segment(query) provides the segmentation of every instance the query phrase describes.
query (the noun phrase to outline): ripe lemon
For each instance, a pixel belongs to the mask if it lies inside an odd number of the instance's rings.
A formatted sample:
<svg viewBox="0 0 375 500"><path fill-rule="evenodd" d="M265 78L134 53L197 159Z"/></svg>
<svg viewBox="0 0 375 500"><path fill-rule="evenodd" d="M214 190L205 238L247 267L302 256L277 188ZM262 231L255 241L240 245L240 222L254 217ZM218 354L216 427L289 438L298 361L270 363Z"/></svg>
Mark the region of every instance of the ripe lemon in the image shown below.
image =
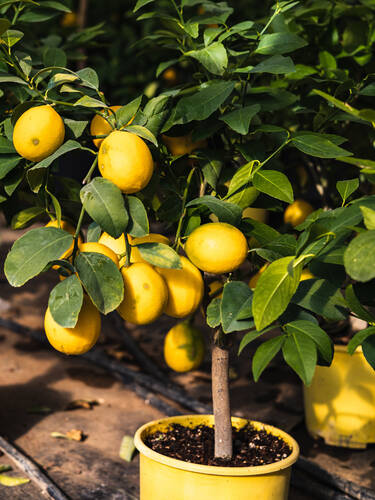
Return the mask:
<svg viewBox="0 0 375 500"><path fill-rule="evenodd" d="M151 233L143 237L139 237L131 238L130 243L132 244L130 263L141 262L146 262L142 257L139 249L132 245L137 245L144 243L162 243L167 245L171 244L170 243L169 239L163 235L156 233Z"/></svg>
<svg viewBox="0 0 375 500"><path fill-rule="evenodd" d="M242 218L251 218L263 223L266 223L268 217L268 213L266 209L258 208L248 207L243 210L242 214Z"/></svg>
<svg viewBox="0 0 375 500"><path fill-rule="evenodd" d="M301 274L300 281L307 280L315 278L315 277L308 268L306 268L302 270Z"/></svg>
<svg viewBox="0 0 375 500"><path fill-rule="evenodd" d="M100 314L87 295L84 295L83 302L76 326L73 328L67 328L60 325L53 319L49 307L46 312L44 323L45 332L50 343L55 349L65 354L78 355L83 354L93 347L99 336L101 328L101 321Z"/></svg>
<svg viewBox="0 0 375 500"><path fill-rule="evenodd" d="M16 122L13 133L13 143L15 148L19 155L31 161L38 162L54 153L63 143L65 134L65 130L63 121L59 114L49 105L45 105L31 108L24 112Z"/></svg>
<svg viewBox="0 0 375 500"><path fill-rule="evenodd" d="M75 232L75 228L68 222L63 220L61 220L60 229L61 229L69 233L74 236ZM74 241L73 241L69 249L60 255L59 259L66 259L72 254L74 246ZM57 219L54 220L49 222L44 226L47 227L52 227L59 228L58 221ZM79 235L78 240L78 245L82 244L82 239ZM53 269L57 269L60 267L56 265L57 266L53 266Z"/></svg>
<svg viewBox="0 0 375 500"><path fill-rule="evenodd" d="M204 357L205 345L201 331L185 322L183 322L173 327L167 334L164 341L164 358L167 365L176 372L185 372L196 369L201 365Z"/></svg>
<svg viewBox="0 0 375 500"><path fill-rule="evenodd" d="M115 239L108 234L104 232L99 239L98 243L102 244L110 249L118 256L119 262L120 267L125 264L126 258L126 249L125 236L123 233L119 238ZM132 238L128 235L130 242Z"/></svg>
<svg viewBox="0 0 375 500"><path fill-rule="evenodd" d="M60 25L63 27L68 28L73 27L77 25L77 14L74 12L67 12L69 13L65 13L60 22Z"/></svg>
<svg viewBox="0 0 375 500"><path fill-rule="evenodd" d="M99 253L104 255L111 259L116 265L119 269L119 261L117 256L115 252L108 247L100 243L94 242L87 242L79 245L79 251L82 252L88 252Z"/></svg>
<svg viewBox="0 0 375 500"><path fill-rule="evenodd" d="M176 84L178 81L178 77L175 68L168 68L162 73L162 77L167 84L172 86Z"/></svg>
<svg viewBox="0 0 375 500"><path fill-rule="evenodd" d="M203 279L200 271L185 257L181 256L182 269L157 268L157 270L165 280L168 291L168 301L164 312L168 315L177 318L182 318L194 312L198 307L203 297L204 289Z"/></svg>
<svg viewBox="0 0 375 500"><path fill-rule="evenodd" d="M284 221L286 224L288 223L295 227L302 223L306 219L308 215L314 211L314 209L311 204L301 199L297 199L291 204L287 207L284 213Z"/></svg>
<svg viewBox="0 0 375 500"><path fill-rule="evenodd" d="M145 187L150 180L153 173L154 166L151 153L145 142L138 136L129 132L116 130L112 132L102 142L99 150L98 161L98 165L102 176L110 180L120 188L123 193L134 193L139 191Z"/></svg>
<svg viewBox="0 0 375 500"><path fill-rule="evenodd" d="M205 224L195 229L188 237L185 246L185 251L189 259L200 269L204 271L216 274L220 274L230 272L238 268L244 261L247 255L248 248L246 239L242 232L233 226L226 223L218 222Z"/></svg>
<svg viewBox="0 0 375 500"><path fill-rule="evenodd" d="M257 283L262 273L265 271L269 264L267 263L266 263L251 277L249 282L249 286L251 289L255 289Z"/></svg>
<svg viewBox="0 0 375 500"><path fill-rule="evenodd" d="M146 263L135 263L127 267L122 267L121 271L124 283L124 300L119 306L117 310L123 319L136 324L147 324L152 322L158 318L163 312L168 299L168 293L166 284L163 278L155 270L152 266Z"/></svg>
<svg viewBox="0 0 375 500"><path fill-rule="evenodd" d="M90 133L92 136L107 135L111 133L113 129L107 120L98 114L96 114L92 120L90 124ZM93 142L96 147L99 148L104 138L100 138L96 139L93 139ZM109 117L114 114L107 110L104 110L100 113L104 116ZM122 107L117 105L118 106L111 106L110 108L114 113Z"/></svg>
<svg viewBox="0 0 375 500"><path fill-rule="evenodd" d="M162 141L167 147L170 152L173 156L179 156L192 153L195 149L204 148L207 144L205 140L193 141L191 134L189 134L184 136L174 137L162 135Z"/></svg>

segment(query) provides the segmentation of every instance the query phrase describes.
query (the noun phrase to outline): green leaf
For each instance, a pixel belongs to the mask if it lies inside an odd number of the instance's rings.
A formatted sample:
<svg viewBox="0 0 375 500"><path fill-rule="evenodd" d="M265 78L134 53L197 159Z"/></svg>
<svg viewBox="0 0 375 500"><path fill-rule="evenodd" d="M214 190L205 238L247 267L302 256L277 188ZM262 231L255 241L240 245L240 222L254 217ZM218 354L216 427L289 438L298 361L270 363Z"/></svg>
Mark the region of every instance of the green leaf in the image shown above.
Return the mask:
<svg viewBox="0 0 375 500"><path fill-rule="evenodd" d="M140 106L142 99L142 95L141 95L126 105L117 110L115 114L117 127L120 128L126 126L129 122L136 114Z"/></svg>
<svg viewBox="0 0 375 500"><path fill-rule="evenodd" d="M252 309L253 293L251 290L252 293L248 298L242 305L239 310L236 316L236 320L241 320L251 318L253 317Z"/></svg>
<svg viewBox="0 0 375 500"><path fill-rule="evenodd" d="M364 221L365 227L369 230L374 230L375 228L375 210L372 209L364 206L360 206L360 209L362 213Z"/></svg>
<svg viewBox="0 0 375 500"><path fill-rule="evenodd" d="M357 118L359 118L359 114L360 112L347 103L339 100L332 96L322 91L315 89L312 92L322 97L332 104L336 107L349 114Z"/></svg>
<svg viewBox="0 0 375 500"><path fill-rule="evenodd" d="M48 67L49 66L59 66L63 67L66 66L67 61L67 57L65 53L62 49L55 47L48 47L44 50L43 55L43 60L44 66Z"/></svg>
<svg viewBox="0 0 375 500"><path fill-rule="evenodd" d="M11 26L11 24L9 20L5 18L0 18L0 36L2 36L5 31Z"/></svg>
<svg viewBox="0 0 375 500"><path fill-rule="evenodd" d="M80 137L83 133L84 130L89 122L87 121L79 121L68 118L64 118L64 123L66 128L71 132L71 136L72 136L76 139Z"/></svg>
<svg viewBox="0 0 375 500"><path fill-rule="evenodd" d="M53 260L58 260L60 256L70 248L73 242L73 237L67 232L57 228L49 227L32 229L16 240L7 256L4 267L5 274L9 282L12 286L19 287L38 274Z"/></svg>
<svg viewBox="0 0 375 500"><path fill-rule="evenodd" d="M270 243L277 238L280 237L280 233L270 226L254 219L246 218L242 220L242 230L246 236L255 238L262 246Z"/></svg>
<svg viewBox="0 0 375 500"><path fill-rule="evenodd" d="M252 364L252 371L254 379L257 383L261 375L264 370L280 350L282 347L286 339L286 335L281 335L266 341L259 346L256 351L253 357Z"/></svg>
<svg viewBox="0 0 375 500"><path fill-rule="evenodd" d="M347 286L346 291L345 297L348 304L351 310L355 314L360 318L370 323L375 323L375 316L368 311L362 306L355 293L354 288L352 284Z"/></svg>
<svg viewBox="0 0 375 500"><path fill-rule="evenodd" d="M288 323L284 327L288 333L292 335L294 334L302 336L306 336L310 338L316 345L318 350L322 357L325 362L329 365L331 364L333 357L333 344L330 338L325 331L316 324L310 321L304 320L299 320Z"/></svg>
<svg viewBox="0 0 375 500"><path fill-rule="evenodd" d="M20 229L25 227L32 221L41 215L46 213L45 209L42 207L35 206L37 207L30 207L19 212L12 217L11 225L12 229Z"/></svg>
<svg viewBox="0 0 375 500"><path fill-rule="evenodd" d="M9 154L16 153L16 151L14 147L12 142L4 137L0 137L0 153L1 155L5 154ZM1 156L1 159L3 159L3 156Z"/></svg>
<svg viewBox="0 0 375 500"><path fill-rule="evenodd" d="M282 74L287 74L295 72L295 67L292 60L289 56L285 57L280 55L275 55L264 60L258 64L254 67L244 68L244 73L259 73ZM235 72L239 72L238 68Z"/></svg>
<svg viewBox="0 0 375 500"><path fill-rule="evenodd" d="M30 479L26 478L11 476L6 475L4 474L0 474L0 484L3 486L12 487L21 485L30 482Z"/></svg>
<svg viewBox="0 0 375 500"><path fill-rule="evenodd" d="M86 240L88 242L98 242L99 239L102 233L102 229L99 224L95 223L97 222L92 222L88 227L87 235Z"/></svg>
<svg viewBox="0 0 375 500"><path fill-rule="evenodd" d="M336 187L342 199L344 204L345 202L353 192L357 190L359 186L359 180L358 178L354 178L354 179L338 181L336 184Z"/></svg>
<svg viewBox="0 0 375 500"><path fill-rule="evenodd" d="M33 192L38 192L42 184L43 175L44 169L48 168L56 159L65 154L73 150L81 148L81 145L77 141L69 140L61 146L51 155L38 163L31 168L27 172L27 177L28 181L32 187Z"/></svg>
<svg viewBox="0 0 375 500"><path fill-rule="evenodd" d="M158 66L156 72L156 78L157 78L168 68L174 65L175 63L179 62L179 58L178 58L170 60L161 62Z"/></svg>
<svg viewBox="0 0 375 500"><path fill-rule="evenodd" d="M140 253L142 258L154 266L164 268L170 268L181 269L182 267L181 260L178 254L169 246L165 244L161 243L142 243L136 246Z"/></svg>
<svg viewBox="0 0 375 500"><path fill-rule="evenodd" d="M123 130L128 132L133 133L138 136L149 141L157 147L158 143L156 138L152 132L151 132L145 127L138 125L130 125L123 129Z"/></svg>
<svg viewBox="0 0 375 500"><path fill-rule="evenodd" d="M286 362L300 377L304 384L310 385L314 374L317 362L317 350L315 342L299 330L295 330L289 333L282 347L283 355Z"/></svg>
<svg viewBox="0 0 375 500"><path fill-rule="evenodd" d="M144 108L143 113L147 118L146 126L149 131L153 133L156 137L158 136L168 117L169 117L170 111L168 107L169 99L170 97L166 95L159 95L148 102Z"/></svg>
<svg viewBox="0 0 375 500"><path fill-rule="evenodd" d="M30 55L23 52L15 51L15 55L17 58L19 64L23 72L28 77L32 69L32 60Z"/></svg>
<svg viewBox="0 0 375 500"><path fill-rule="evenodd" d="M293 189L286 175L278 171L272 170L258 170L253 177L253 183L256 188L260 191L267 194L272 197L290 203L294 202Z"/></svg>
<svg viewBox="0 0 375 500"><path fill-rule="evenodd" d="M279 33L265 34L260 37L260 41L258 46L256 50L257 53L267 55L275 55L288 53L294 51L307 45L307 42L299 36L289 32L281 32Z"/></svg>
<svg viewBox="0 0 375 500"><path fill-rule="evenodd" d="M144 6L154 1L155 0L138 0L133 10L133 12L135 12Z"/></svg>
<svg viewBox="0 0 375 500"><path fill-rule="evenodd" d="M292 302L329 320L334 321L339 321L345 319L348 314L343 296L341 294L339 288L328 281L324 279L311 279L300 282L296 294L292 297Z"/></svg>
<svg viewBox="0 0 375 500"><path fill-rule="evenodd" d="M202 84L197 92L190 96L184 97L179 100L166 124L164 126L162 131L164 132L170 129L173 125L189 123L194 120L202 121L209 117L212 113L218 109L230 95L234 89L235 83L231 81L221 81L219 82L209 82Z"/></svg>
<svg viewBox="0 0 375 500"><path fill-rule="evenodd" d="M207 323L211 328L215 328L219 326L221 322L221 298L219 297L215 297L210 303L207 308L206 313L206 319Z"/></svg>
<svg viewBox="0 0 375 500"><path fill-rule="evenodd" d="M81 189L80 196L83 206L93 220L99 224L103 230L114 238L118 238L121 234L125 232L129 219L128 214L125 208L124 202L121 191L114 183L107 179L100 177L96 177L88 184Z"/></svg>
<svg viewBox="0 0 375 500"><path fill-rule="evenodd" d="M263 330L259 332L257 331L250 331L243 336L240 343L238 351L238 356L241 354L245 347L249 344L254 340L255 340L259 337L264 333L264 330Z"/></svg>
<svg viewBox="0 0 375 500"><path fill-rule="evenodd" d="M238 281L232 281L225 283L223 291L223 296L221 302L221 310L222 326L224 333L229 333L235 331L239 331L250 328L253 324L253 322L248 320L238 320L237 316L241 309L248 299L252 297L252 293L248 286L244 282Z"/></svg>
<svg viewBox="0 0 375 500"><path fill-rule="evenodd" d="M0 179L2 179L19 164L22 159L20 156L10 155L1 155L0 158Z"/></svg>
<svg viewBox="0 0 375 500"><path fill-rule="evenodd" d="M322 158L336 158L342 156L350 156L352 153L336 145L328 139L321 135L305 133L301 135L295 135L292 139L292 144L299 150L309 155L310 155Z"/></svg>
<svg viewBox="0 0 375 500"><path fill-rule="evenodd" d="M77 270L79 278L92 301L99 311L106 314L114 310L119 306L123 299L124 293L124 288L122 276L115 263L108 257L99 253L89 252L80 252L75 260L75 266Z"/></svg>
<svg viewBox="0 0 375 500"><path fill-rule="evenodd" d="M72 12L71 9L62 3L55 1L51 0L47 0L47 1L40 2L40 5L43 5L41 6L46 7L57 10L61 12L64 12L68 13Z"/></svg>
<svg viewBox="0 0 375 500"><path fill-rule="evenodd" d="M91 108L105 108L109 107L106 104L99 100L86 95L78 99L74 104L74 106L81 106Z"/></svg>
<svg viewBox="0 0 375 500"><path fill-rule="evenodd" d="M216 215L221 222L226 222L233 225L237 225L237 224L241 218L242 210L239 206L225 201L220 200L213 196L209 195L205 195L205 196L191 200L190 202L186 204L186 208L193 206L198 206L202 205L207 207L210 211Z"/></svg>
<svg viewBox="0 0 375 500"><path fill-rule="evenodd" d="M360 345L362 345L365 340L370 336L375 335L375 327L371 326L360 331L355 334L348 344L347 349L349 354L352 355Z"/></svg>
<svg viewBox="0 0 375 500"><path fill-rule="evenodd" d="M78 75L81 80L81 85L94 89L94 90L98 90L99 84L99 78L97 73L93 68L89 67L86 67L76 72L77 76Z"/></svg>
<svg viewBox="0 0 375 500"><path fill-rule="evenodd" d="M375 338L372 334L364 340L362 344L362 348L364 356L371 367L375 370Z"/></svg>
<svg viewBox="0 0 375 500"><path fill-rule="evenodd" d="M254 292L253 305L253 312L256 328L260 330L266 327L279 317L283 313L287 307L298 286L301 272L301 266L295 267L293 277L288 274L288 266L295 258L292 256L273 261L261 275L258 281Z"/></svg>
<svg viewBox="0 0 375 500"><path fill-rule="evenodd" d="M222 75L224 72L228 64L228 59L226 50L224 46L221 42L215 42L210 45L198 50L194 50L186 52L185 55L193 58L197 60L210 72L216 75Z"/></svg>
<svg viewBox="0 0 375 500"><path fill-rule="evenodd" d="M1 36L1 40L9 47L11 47L17 43L18 41L22 39L24 35L21 31L8 29L8 30L4 32Z"/></svg>
<svg viewBox="0 0 375 500"><path fill-rule="evenodd" d="M127 196L128 203L129 219L129 224L127 228L127 232L132 236L136 237L140 237L145 236L149 234L149 224L148 219L147 212L141 200L135 196Z"/></svg>
<svg viewBox="0 0 375 500"><path fill-rule="evenodd" d="M73 274L55 286L50 295L48 305L53 319L60 325L67 328L73 328L76 326L83 301L83 291L81 283L77 276Z"/></svg>
<svg viewBox="0 0 375 500"><path fill-rule="evenodd" d="M121 458L127 462L131 462L134 453L136 449L135 445L134 444L134 440L132 436L125 435L122 440L119 452L120 459Z"/></svg>
<svg viewBox="0 0 375 500"><path fill-rule="evenodd" d="M351 278L361 282L365 282L369 281L375 277L375 255L374 251L375 245L375 230L371 230L360 234L353 239L349 244L344 254L344 261L345 269Z"/></svg>
<svg viewBox="0 0 375 500"><path fill-rule="evenodd" d="M250 106L242 107L226 114L221 117L220 116L220 120L225 122L231 129L242 135L246 135L249 131L250 124L251 120L259 111L261 109L259 104L255 104Z"/></svg>
<svg viewBox="0 0 375 500"><path fill-rule="evenodd" d="M26 11L19 17L19 21L22 22L35 23L39 23L47 21L55 17L60 14L57 12L52 11L48 9L39 8L38 10L34 11L30 10Z"/></svg>
<svg viewBox="0 0 375 500"><path fill-rule="evenodd" d="M16 76L4 73L0 73L0 83L16 83L18 84L27 85L27 82Z"/></svg>

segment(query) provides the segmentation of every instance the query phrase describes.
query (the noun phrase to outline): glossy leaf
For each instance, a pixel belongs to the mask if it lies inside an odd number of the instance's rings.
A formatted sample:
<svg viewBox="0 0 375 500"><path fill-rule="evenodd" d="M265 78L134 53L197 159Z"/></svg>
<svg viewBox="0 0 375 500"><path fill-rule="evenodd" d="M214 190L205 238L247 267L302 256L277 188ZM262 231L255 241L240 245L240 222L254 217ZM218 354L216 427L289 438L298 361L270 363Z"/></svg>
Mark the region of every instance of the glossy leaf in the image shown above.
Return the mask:
<svg viewBox="0 0 375 500"><path fill-rule="evenodd" d="M189 51L184 54L197 60L210 72L216 75L222 75L224 72L228 64L228 59L226 50L223 44L219 42L215 42L201 49Z"/></svg>
<svg viewBox="0 0 375 500"><path fill-rule="evenodd" d="M58 260L61 255L70 248L73 242L73 237L67 232L57 228L50 227L42 228L32 229L16 240L7 256L4 267L4 271L9 283L13 286L17 287L22 285L32 278L39 274L51 261Z"/></svg>
<svg viewBox="0 0 375 500"><path fill-rule="evenodd" d="M124 288L122 276L116 265L111 259L104 255L92 252L80 252L75 260L75 264L79 278L92 301L99 311L106 314L116 309L123 300L124 292Z"/></svg>
<svg viewBox="0 0 375 500"><path fill-rule="evenodd" d="M244 282L238 281L233 281L225 283L223 291L223 296L221 302L221 310L222 326L224 333L229 333L235 331L239 331L250 328L253 324L253 322L249 320L238 320L237 316L248 299L252 297L252 292L248 286Z"/></svg>
<svg viewBox="0 0 375 500"><path fill-rule="evenodd" d="M303 336L304 335L311 339L315 343L320 354L324 361L328 364L332 363L333 355L333 344L330 338L324 330L318 326L318 324L309 321L303 320L298 320L289 323L284 327L289 334L295 334L299 336Z"/></svg>
<svg viewBox="0 0 375 500"><path fill-rule="evenodd" d="M246 135L249 131L250 124L253 117L259 112L260 108L260 104L255 104L249 106L241 107L222 116L220 120L225 122L229 127L238 133L242 135Z"/></svg>
<svg viewBox="0 0 375 500"><path fill-rule="evenodd" d="M55 321L62 326L68 328L72 328L76 325L83 301L83 291L82 286L78 278L75 274L68 277L55 286L50 295L48 305L52 316Z"/></svg>
<svg viewBox="0 0 375 500"><path fill-rule="evenodd" d="M292 60L289 56L285 57L281 55L274 55L264 60L255 66L246 69L245 73L259 73L282 74L291 74L295 71L295 67ZM238 72L238 70L235 71Z"/></svg>
<svg viewBox="0 0 375 500"><path fill-rule="evenodd" d="M207 308L206 313L206 319L207 323L211 328L215 328L219 326L221 323L221 298L219 297L215 297L210 303Z"/></svg>
<svg viewBox="0 0 375 500"><path fill-rule="evenodd" d="M221 222L226 222L233 225L237 224L241 218L242 210L238 205L233 204L226 201L220 200L213 196L208 195L192 200L186 204L186 207L197 206L202 205L207 207L210 211L216 215Z"/></svg>
<svg viewBox="0 0 375 500"><path fill-rule="evenodd" d="M165 244L161 243L140 243L142 244L136 245L143 259L149 263L157 267L166 268L170 268L181 269L182 267L181 260L178 254L169 246Z"/></svg>
<svg viewBox="0 0 375 500"><path fill-rule="evenodd" d="M348 344L347 351L352 355L360 345L362 345L368 337L373 336L375 335L375 327L371 325L371 327L361 330L355 334Z"/></svg>
<svg viewBox="0 0 375 500"><path fill-rule="evenodd" d="M270 170L258 170L253 177L253 183L256 188L260 191L267 194L272 197L279 199L288 203L292 203L294 200L293 193L293 189L286 175L278 171Z"/></svg>
<svg viewBox="0 0 375 500"><path fill-rule="evenodd" d="M264 370L280 350L282 348L287 336L281 335L266 341L259 346L256 351L253 357L252 364L252 371L254 379L257 383L261 375Z"/></svg>
<svg viewBox="0 0 375 500"><path fill-rule="evenodd" d="M299 330L289 333L282 347L283 356L286 362L300 377L304 384L310 385L314 374L317 362L317 350L315 342L303 333L302 334Z"/></svg>
<svg viewBox="0 0 375 500"><path fill-rule="evenodd" d="M344 261L345 269L351 278L361 282L366 282L374 278L375 278L375 255L374 251L375 245L375 230L371 230L360 234L353 239L349 244L344 254Z"/></svg>
<svg viewBox="0 0 375 500"><path fill-rule="evenodd" d="M348 199L350 195L358 189L359 185L359 180L360 179L356 178L354 179L339 181L336 183L336 187L343 201L344 204L347 199Z"/></svg>
<svg viewBox="0 0 375 500"><path fill-rule="evenodd" d="M146 210L141 200L135 196L127 196L128 205L129 219L129 223L127 231L130 235L136 237L140 237L145 236L149 234L149 224Z"/></svg>
<svg viewBox="0 0 375 500"><path fill-rule="evenodd" d="M360 206L360 209L362 213L365 225L368 230L374 230L375 228L375 210L372 209L364 206Z"/></svg>
<svg viewBox="0 0 375 500"><path fill-rule="evenodd" d="M14 229L20 229L25 227L32 221L41 215L47 213L43 207L30 207L19 212L12 217L11 226Z"/></svg>
<svg viewBox="0 0 375 500"><path fill-rule="evenodd" d="M119 128L126 126L129 122L136 114L140 106L142 99L142 95L125 105L115 112L116 120L118 129Z"/></svg>
<svg viewBox="0 0 375 500"><path fill-rule="evenodd" d="M335 158L343 156L350 156L352 153L336 145L328 139L323 136L319 136L316 134L310 134L306 133L301 135L297 135L292 138L292 144L298 149L306 154L322 158Z"/></svg>
<svg viewBox="0 0 375 500"><path fill-rule="evenodd" d="M256 50L257 53L267 55L272 55L283 54L288 53L303 47L307 45L307 42L302 38L292 33L288 32L279 33L265 34L260 37L260 41L258 46Z"/></svg>
<svg viewBox="0 0 375 500"><path fill-rule="evenodd" d="M347 286L346 291L345 297L348 304L352 312L356 315L361 319L370 323L375 323L375 317L373 314L363 307L356 295L352 284Z"/></svg>
<svg viewBox="0 0 375 500"><path fill-rule="evenodd" d="M375 336L371 335L364 340L362 344L362 348L364 356L366 360L375 371Z"/></svg>
<svg viewBox="0 0 375 500"><path fill-rule="evenodd" d="M121 191L114 183L107 179L100 177L96 177L88 184L81 189L80 195L83 206L93 220L99 224L104 231L114 238L118 238L121 234L125 232L128 222L128 214L125 208L124 202Z"/></svg>

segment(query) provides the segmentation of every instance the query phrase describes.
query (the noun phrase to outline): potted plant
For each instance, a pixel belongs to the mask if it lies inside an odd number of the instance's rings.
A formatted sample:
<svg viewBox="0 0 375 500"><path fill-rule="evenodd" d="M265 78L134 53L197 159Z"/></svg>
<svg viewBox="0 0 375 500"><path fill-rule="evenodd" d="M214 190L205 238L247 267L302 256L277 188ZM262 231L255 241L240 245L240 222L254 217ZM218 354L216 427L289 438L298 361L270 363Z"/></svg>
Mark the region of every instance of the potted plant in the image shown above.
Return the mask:
<svg viewBox="0 0 375 500"><path fill-rule="evenodd" d="M176 64L186 76L177 88L169 85L157 95L140 96L119 108L110 106L101 90L96 70L86 67L77 72L65 67L65 51L61 48L37 46L32 60L20 29L40 14L40 7L31 3L4 6L1 45L5 103L1 131L2 205L15 230L48 218L50 223L30 230L16 240L5 261L5 273L12 286L20 286L51 267L62 279L51 292L44 326L51 345L67 354L81 354L93 346L100 332L100 316L116 309L127 322L149 324L165 312L176 319L192 315L204 300L203 276L223 275L224 291L211 299L204 313L213 332L212 370L214 416L177 417L144 425L136 434L136 443L141 453L141 497L185 499L193 496L213 498L224 493L230 498L287 498L290 470L298 455L298 444L283 431L261 423L231 418L228 379L228 354L231 332L245 332L239 350L255 340L260 343L251 362L255 381L279 351L306 384L310 384L317 364L331 364L333 353L332 342L313 314L343 319L349 314L340 294L340 275L335 259L363 215L359 203L327 211L315 210L295 230L286 225L282 232L242 212L251 205L281 215L288 204L295 207L293 187L285 172L288 157L347 158L352 154L341 146L344 137L300 128L295 124L298 96L289 91L290 75L297 71L290 54L308 45L305 39L277 22L295 6L293 1L276 4L266 21L246 20L228 24L233 9L224 2L204 1L198 14L196 0L166 3L152 11L155 2L139 0L134 9L149 8L138 19L157 19L163 27L144 39L156 50L159 46L164 59L158 66L157 75ZM81 151L91 158L91 164L80 177L81 184L62 175L60 158L72 151ZM205 435L212 444L212 451L204 458L189 452L193 434ZM249 271L268 263L252 291L247 283ZM168 439L185 445L170 457ZM344 204L352 181L343 181ZM164 235L151 232L150 223L163 228ZM316 278L300 280L308 267ZM47 11L55 15L58 7L49 3ZM267 332L277 328L279 333L269 338ZM233 434L241 444L233 448ZM371 209L371 196L365 203ZM159 449L166 438L166 449ZM252 240L250 253L247 240Z"/></svg>

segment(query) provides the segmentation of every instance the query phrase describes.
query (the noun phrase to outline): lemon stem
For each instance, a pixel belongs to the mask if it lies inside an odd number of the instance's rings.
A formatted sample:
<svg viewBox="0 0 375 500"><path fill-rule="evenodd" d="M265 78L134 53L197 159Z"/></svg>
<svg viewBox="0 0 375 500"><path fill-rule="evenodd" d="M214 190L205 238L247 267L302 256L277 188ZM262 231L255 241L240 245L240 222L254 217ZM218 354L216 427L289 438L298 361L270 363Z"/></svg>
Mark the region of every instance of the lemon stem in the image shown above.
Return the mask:
<svg viewBox="0 0 375 500"><path fill-rule="evenodd" d="M214 343L212 349L212 392L214 419L215 425L214 431L215 433L215 457L230 460L233 454L233 444L231 418L230 400L229 391L229 353L225 336L220 328L214 335Z"/></svg>
<svg viewBox="0 0 375 500"><path fill-rule="evenodd" d="M185 209L187 198L192 177L195 171L195 167L193 168L192 168L187 179L186 185L183 193L182 202L182 210L181 217L180 217L177 229L176 234L174 245L174 247L179 246L180 242L180 235L181 233L183 220L186 214L186 209Z"/></svg>
<svg viewBox="0 0 375 500"><path fill-rule="evenodd" d="M126 232L125 236L126 254L125 268L126 267L128 267L130 263L131 251L131 246L128 238L128 234Z"/></svg>
<svg viewBox="0 0 375 500"><path fill-rule="evenodd" d="M84 207L82 206L76 229L74 236L74 246L73 253L72 258L73 256L73 262L77 252L78 246L78 239L80 232L82 224L85 211Z"/></svg>

